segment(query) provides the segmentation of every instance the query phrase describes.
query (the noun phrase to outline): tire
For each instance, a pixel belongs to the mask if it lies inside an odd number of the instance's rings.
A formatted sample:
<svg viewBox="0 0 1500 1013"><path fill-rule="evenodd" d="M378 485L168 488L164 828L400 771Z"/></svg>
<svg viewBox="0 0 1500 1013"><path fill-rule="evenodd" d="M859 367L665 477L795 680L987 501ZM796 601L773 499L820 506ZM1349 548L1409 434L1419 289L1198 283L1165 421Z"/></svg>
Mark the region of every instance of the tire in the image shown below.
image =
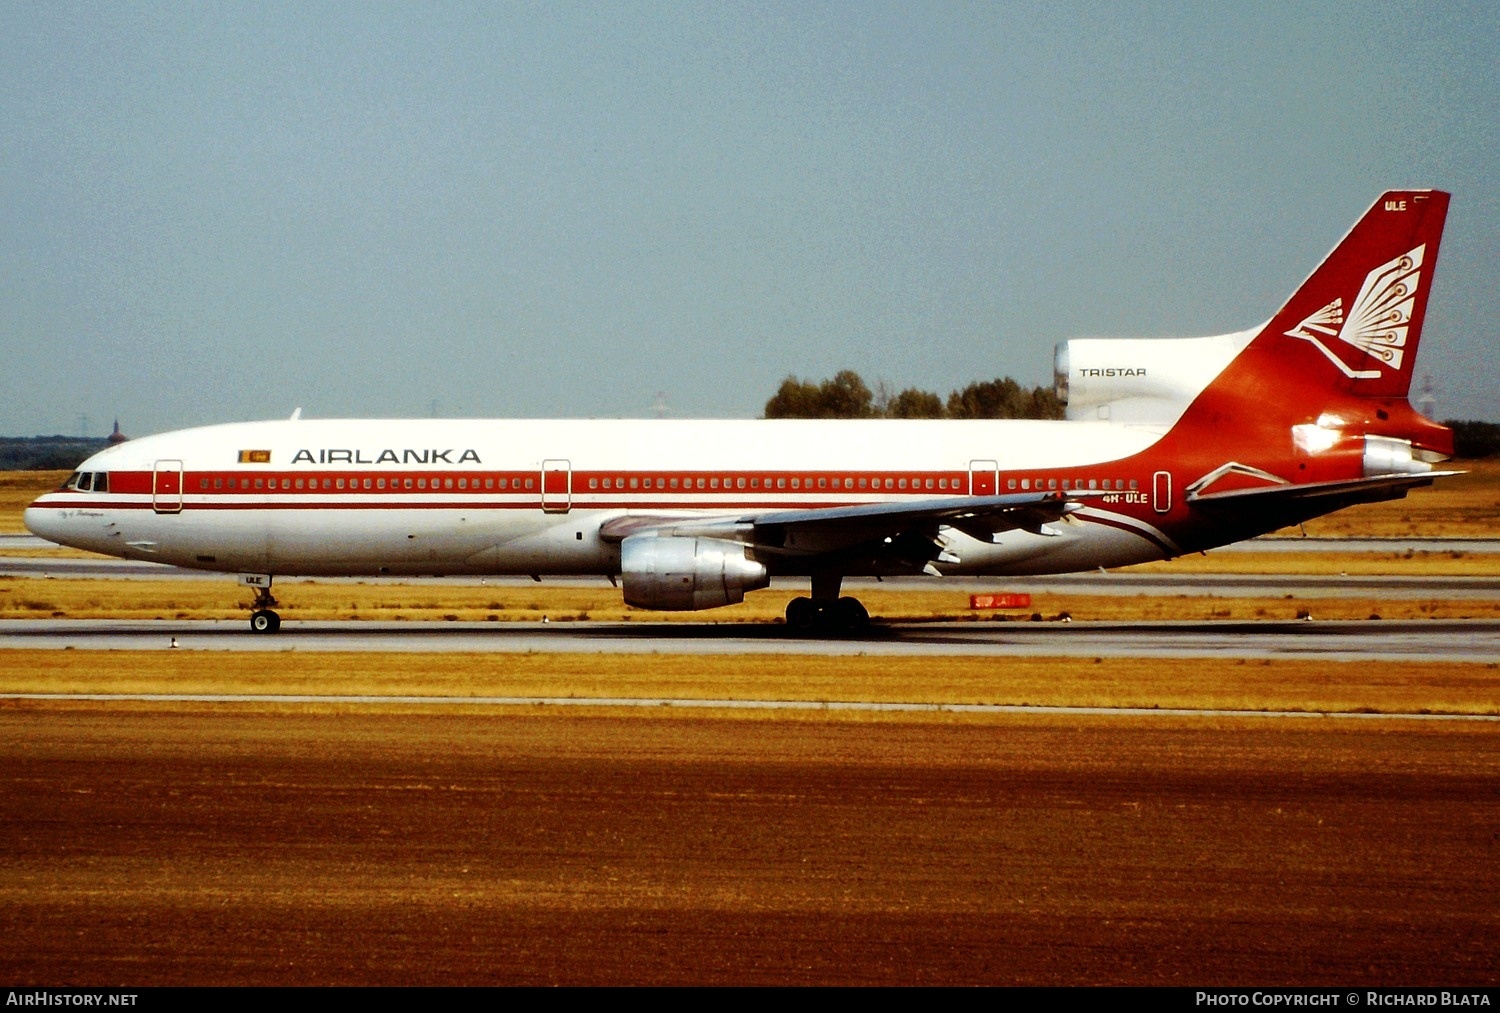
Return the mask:
<svg viewBox="0 0 1500 1013"><path fill-rule="evenodd" d="M788 603L786 610L786 624L791 629L803 632L810 631L816 626L819 616L819 612L810 598L804 597L797 597Z"/></svg>
<svg viewBox="0 0 1500 1013"><path fill-rule="evenodd" d="M279 631L280 625L280 616L273 610L257 610L250 616L250 626L253 632L260 633L274 633Z"/></svg>
<svg viewBox="0 0 1500 1013"><path fill-rule="evenodd" d="M851 597L844 597L839 599L833 609L835 623L841 631L852 633L859 633L868 629L870 621L868 612L858 599Z"/></svg>

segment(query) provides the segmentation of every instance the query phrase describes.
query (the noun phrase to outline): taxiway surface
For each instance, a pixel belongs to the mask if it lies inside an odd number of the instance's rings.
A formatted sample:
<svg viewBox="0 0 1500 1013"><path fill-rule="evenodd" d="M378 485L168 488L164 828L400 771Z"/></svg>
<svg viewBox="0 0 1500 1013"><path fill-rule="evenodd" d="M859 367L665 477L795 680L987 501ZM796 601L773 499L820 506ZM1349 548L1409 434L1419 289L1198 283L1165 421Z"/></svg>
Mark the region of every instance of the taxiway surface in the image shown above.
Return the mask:
<svg viewBox="0 0 1500 1013"><path fill-rule="evenodd" d="M452 652L694 654L927 655L1193 658L1232 655L1239 658L1309 658L1336 661L1437 661L1487 664L1500 660L1500 620L1362 621L1030 622L968 621L878 624L865 636L842 638L798 637L779 624L540 622L286 622L279 634L252 634L244 620L0 620L0 649L139 650L266 651Z"/></svg>

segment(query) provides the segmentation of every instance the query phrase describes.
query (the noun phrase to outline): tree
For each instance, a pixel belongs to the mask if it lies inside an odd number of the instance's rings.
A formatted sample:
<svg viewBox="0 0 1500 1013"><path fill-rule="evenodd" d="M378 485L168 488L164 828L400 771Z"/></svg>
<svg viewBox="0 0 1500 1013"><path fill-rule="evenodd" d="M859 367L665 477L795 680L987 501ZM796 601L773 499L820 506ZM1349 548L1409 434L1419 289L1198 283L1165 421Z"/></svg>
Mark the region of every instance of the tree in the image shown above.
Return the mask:
<svg viewBox="0 0 1500 1013"><path fill-rule="evenodd" d="M841 370L830 380L823 383L819 389L820 414L816 417L827 418L866 418L874 416L872 392L857 373L851 370Z"/></svg>
<svg viewBox="0 0 1500 1013"><path fill-rule="evenodd" d="M934 393L913 388L907 388L891 399L888 404L886 414L890 418L911 419L925 418L930 419L943 418L945 414L943 403L940 397Z"/></svg>
<svg viewBox="0 0 1500 1013"><path fill-rule="evenodd" d="M765 404L764 417L769 419L780 418L810 418L817 417L816 412L818 397L817 386L802 381L793 376L787 376L773 397Z"/></svg>
<svg viewBox="0 0 1500 1013"><path fill-rule="evenodd" d="M1473 420L1447 420L1443 424L1454 431L1455 456L1462 459L1472 459L1493 456L1500 453L1500 424Z"/></svg>
<svg viewBox="0 0 1500 1013"><path fill-rule="evenodd" d="M816 385L791 376L784 379L776 394L767 402L764 414L766 418L866 418L875 416L872 393L857 373L851 370L842 370L831 379Z"/></svg>
<svg viewBox="0 0 1500 1013"><path fill-rule="evenodd" d="M948 400L947 409L950 417L960 419L1011 419L1024 417L1030 406L1030 398L1012 378L1004 377L989 381L971 383L961 391L952 392Z"/></svg>
<svg viewBox="0 0 1500 1013"><path fill-rule="evenodd" d="M844 370L817 384L788 375L774 396L765 404L765 418L926 418L995 419L1007 418L1062 419L1064 406L1051 387L1024 388L1010 377L972 383L961 391L952 391L945 404L937 394L911 387L892 397L884 380L876 384L881 394L877 397L854 370Z"/></svg>

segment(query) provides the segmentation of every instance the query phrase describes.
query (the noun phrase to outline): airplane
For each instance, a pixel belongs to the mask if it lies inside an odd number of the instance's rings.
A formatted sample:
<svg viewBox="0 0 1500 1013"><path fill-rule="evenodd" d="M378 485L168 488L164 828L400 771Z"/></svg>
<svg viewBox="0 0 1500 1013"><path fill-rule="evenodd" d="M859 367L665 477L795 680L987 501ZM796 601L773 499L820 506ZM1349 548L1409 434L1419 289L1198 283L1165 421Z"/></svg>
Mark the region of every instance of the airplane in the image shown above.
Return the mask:
<svg viewBox="0 0 1500 1013"><path fill-rule="evenodd" d="M648 610L703 610L734 604L780 577L810 578L810 592L785 606L788 627L814 633L861 631L869 622L865 606L840 592L845 577L1043 575L1143 563L1230 544L1358 503L1398 498L1449 473L1432 467L1453 454L1453 432L1415 412L1408 393L1450 194L1435 190L1400 190L1384 193L1283 307L1264 325L1232 334L1186 339L1072 339L1057 346L1054 366L1065 420L313 420L300 418L218 425L151 436L111 446L84 461L60 489L41 496L24 512L25 525L45 540L114 556L234 574L255 591L249 626L262 634L281 628L272 581L285 576L596 575L619 581L626 604Z"/></svg>

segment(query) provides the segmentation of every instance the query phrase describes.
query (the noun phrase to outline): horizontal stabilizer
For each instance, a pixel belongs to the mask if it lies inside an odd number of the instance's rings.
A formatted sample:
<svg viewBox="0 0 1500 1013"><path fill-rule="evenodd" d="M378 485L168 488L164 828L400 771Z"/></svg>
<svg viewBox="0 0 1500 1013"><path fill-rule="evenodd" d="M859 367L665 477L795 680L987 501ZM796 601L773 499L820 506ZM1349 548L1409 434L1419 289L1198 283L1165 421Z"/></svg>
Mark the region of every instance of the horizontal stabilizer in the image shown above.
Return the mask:
<svg viewBox="0 0 1500 1013"><path fill-rule="evenodd" d="M1218 492L1191 492L1187 498L1190 503L1205 504L1256 501L1263 502L1348 497L1355 502L1368 498L1372 500L1396 498L1408 489L1430 485L1433 479L1465 474L1460 471L1434 471L1418 474L1392 474L1359 479L1315 483L1278 485ZM1396 493L1396 496L1380 496L1382 492Z"/></svg>

